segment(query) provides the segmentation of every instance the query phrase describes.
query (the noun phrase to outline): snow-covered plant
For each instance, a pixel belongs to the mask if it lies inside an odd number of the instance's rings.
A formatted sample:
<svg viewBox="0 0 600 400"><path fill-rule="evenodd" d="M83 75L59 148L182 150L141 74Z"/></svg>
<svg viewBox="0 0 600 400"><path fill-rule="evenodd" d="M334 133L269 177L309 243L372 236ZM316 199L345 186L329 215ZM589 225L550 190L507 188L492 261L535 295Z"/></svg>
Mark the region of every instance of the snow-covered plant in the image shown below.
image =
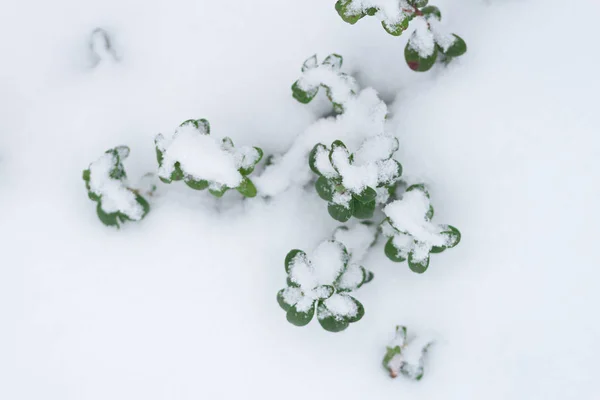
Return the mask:
<svg viewBox="0 0 600 400"><path fill-rule="evenodd" d="M398 148L398 141L394 136L380 135L367 138L356 152L351 154L343 142L338 140L333 142L330 148L320 143L315 146L309 156L309 166L319 177L315 183L315 187L320 197L328 202L328 210L330 215L338 221L345 222L353 216L360 219L367 219L373 216L377 203L383 203L387 200L389 193L389 187L399 179L402 173L402 165L391 157Z"/></svg>
<svg viewBox="0 0 600 400"><path fill-rule="evenodd" d="M119 59L113 46L111 38L108 32L101 28L97 28L91 33L89 41L90 53L92 67L95 67L102 62L113 61L118 61Z"/></svg>
<svg viewBox="0 0 600 400"><path fill-rule="evenodd" d="M257 193L256 187L248 177L253 171L256 165L263 158L263 152L260 148L244 146L237 149L230 138L226 137L220 140L210 135L210 123L205 119L184 121L168 138L160 134L155 138L156 149L159 166L159 178L166 183L183 180L190 188L198 190L208 189L210 193L217 197L221 197L228 189L235 189L246 197L254 197Z"/></svg>
<svg viewBox="0 0 600 400"><path fill-rule="evenodd" d="M408 259L408 264L411 270L417 273L422 273L426 271L429 265L431 253L440 253L445 250L456 246L460 241L461 235L458 229L452 226L434 224L431 220L434 214L434 210L430 203L430 195L422 184L409 186L400 200L396 200L387 205L383 210L387 218L382 225L382 232L389 238L385 246L385 254L391 261L402 262Z"/></svg>
<svg viewBox="0 0 600 400"><path fill-rule="evenodd" d="M389 371L390 377L395 378L400 374L408 378L415 380L420 380L424 374L424 359L427 351L432 342L423 338L416 338L410 341L407 338L407 328L404 326L397 326L394 338L388 347L382 363L384 368Z"/></svg>
<svg viewBox="0 0 600 400"><path fill-rule="evenodd" d="M293 250L288 253L285 259L285 268L287 275L287 287L278 292L277 297L278 303L287 312L287 320L295 326L305 326L311 321L316 313L320 325L327 331L338 332L347 328L349 324L360 320L364 314L363 304L348 294L359 288L374 276L361 266L350 262L350 256L345 246L338 241L330 240L321 243L310 256L301 250Z"/></svg>
<svg viewBox="0 0 600 400"><path fill-rule="evenodd" d="M293 97L300 102L306 104L310 102L317 94L320 87L324 88L327 96L332 103L335 111L340 113L344 111L346 102L358 92L358 85L355 79L351 76L341 72L341 67L343 63L343 57L337 54L331 54L325 58L325 60L319 65L316 54L306 60L302 67L302 75L292 86Z"/></svg>
<svg viewBox="0 0 600 400"><path fill-rule="evenodd" d="M97 203L97 214L102 223L108 226L115 226L119 228L121 223L128 221L138 221L144 218L150 210L149 202L141 195L139 191L128 186L126 172L122 161L129 156L130 150L127 146L119 146L105 152L102 157L90 164L89 168L83 171L83 175L89 198Z"/></svg>
<svg viewBox="0 0 600 400"><path fill-rule="evenodd" d="M441 26L441 11L436 6L428 6L428 0L338 0L335 6L338 13L344 21L353 24L365 16L375 16L381 21L384 28L390 35L399 36L408 29L410 22L414 19L419 21L405 48L405 58L408 65L414 71L426 71L430 69L439 57L445 62L462 55L468 50L465 41L457 35L446 32Z"/></svg>

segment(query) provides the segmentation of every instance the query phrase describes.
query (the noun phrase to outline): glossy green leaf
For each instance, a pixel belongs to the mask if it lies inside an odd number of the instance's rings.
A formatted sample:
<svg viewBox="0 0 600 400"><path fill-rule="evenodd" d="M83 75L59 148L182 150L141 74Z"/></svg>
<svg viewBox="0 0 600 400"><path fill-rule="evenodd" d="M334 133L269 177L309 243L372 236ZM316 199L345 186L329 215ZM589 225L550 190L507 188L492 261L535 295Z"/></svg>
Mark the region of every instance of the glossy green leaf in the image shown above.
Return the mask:
<svg viewBox="0 0 600 400"><path fill-rule="evenodd" d="M418 273L420 274L425 272L428 268L430 260L430 256L429 255L423 260L415 260L415 259L412 252L410 252L408 258L408 263L409 267L413 272Z"/></svg>
<svg viewBox="0 0 600 400"><path fill-rule="evenodd" d="M386 32L387 32L391 35L395 36L399 36L403 34L408 28L410 23L411 17L407 15L403 20L397 23L393 24L388 24L384 21L382 21L382 25Z"/></svg>
<svg viewBox="0 0 600 400"><path fill-rule="evenodd" d="M436 48L439 46L434 46L432 54L426 57L421 57L418 52L411 44L411 39L406 45L404 54L408 67L415 71L420 72L428 71L434 65L437 58L438 49ZM411 37L417 37L414 31Z"/></svg>
<svg viewBox="0 0 600 400"><path fill-rule="evenodd" d="M404 262L406 259L403 255L402 251L395 246L393 242L393 237L390 237L386 243L384 248L384 252L385 254L391 261L396 262Z"/></svg>
<svg viewBox="0 0 600 400"><path fill-rule="evenodd" d="M317 154L322 151L329 152L329 149L324 144L318 143L319 144L315 145L309 154L309 166L314 173L318 175L322 175L316 165L317 159Z"/></svg>
<svg viewBox="0 0 600 400"><path fill-rule="evenodd" d="M435 17L439 20L441 20L441 12L439 8L435 6L426 6L421 9L421 13L427 18Z"/></svg>
<svg viewBox="0 0 600 400"><path fill-rule="evenodd" d="M286 316L287 320L294 325L299 326L304 326L308 324L312 319L315 313L315 303L314 300L312 305L308 311L298 311L296 307L298 305L291 306L288 310Z"/></svg>
<svg viewBox="0 0 600 400"><path fill-rule="evenodd" d="M208 189L210 193L214 196L218 198L222 197L229 188L225 186L221 186L220 188L210 188Z"/></svg>
<svg viewBox="0 0 600 400"><path fill-rule="evenodd" d="M209 184L209 182L205 180L195 180L191 177L187 177L184 181L185 181L186 185L191 188L197 190L204 190L208 188Z"/></svg>
<svg viewBox="0 0 600 400"><path fill-rule="evenodd" d="M453 34L456 39L453 44L448 47L445 52L440 46L440 51L446 56L452 58L461 56L466 53L467 49L466 42L462 38L457 35Z"/></svg>
<svg viewBox="0 0 600 400"><path fill-rule="evenodd" d="M355 24L359 20L365 16L365 13L360 11L356 11L351 8L353 0L338 0L335 5L336 10L342 19L346 22L351 24Z"/></svg>
<svg viewBox="0 0 600 400"><path fill-rule="evenodd" d="M328 211L331 217L340 222L345 222L349 220L352 216L352 208L348 208L342 205L331 203L329 203L328 207ZM349 204L352 205L352 202Z"/></svg>
<svg viewBox="0 0 600 400"><path fill-rule="evenodd" d="M364 204L364 203L368 203L374 201L377 197L377 193L373 188L369 187L365 187L365 188L361 193L353 195L355 199Z"/></svg>
<svg viewBox="0 0 600 400"><path fill-rule="evenodd" d="M315 187L316 191L320 198L328 202L332 201L334 192L335 190L333 184L326 177L320 176L315 183Z"/></svg>
<svg viewBox="0 0 600 400"><path fill-rule="evenodd" d="M248 198L252 198L256 196L257 194L257 190L255 186L249 178L245 177L242 180L242 181L238 187L235 189L244 196Z"/></svg>
<svg viewBox="0 0 600 400"><path fill-rule="evenodd" d="M373 217L376 207L376 201L374 200L370 202L366 203L362 203L359 201L353 198L350 203L352 206L352 214L355 218L362 219L369 219Z"/></svg>
<svg viewBox="0 0 600 400"><path fill-rule="evenodd" d="M290 268L292 264L292 263L296 258L297 257L301 257L305 259L306 259L306 254L304 251L297 249L296 249L289 251L285 258L285 269L286 273L290 273Z"/></svg>
<svg viewBox="0 0 600 400"><path fill-rule="evenodd" d="M318 85L317 87L311 88L307 90L302 89L298 80L292 86L292 93L294 98L301 103L306 104L310 103L317 94L319 89Z"/></svg>

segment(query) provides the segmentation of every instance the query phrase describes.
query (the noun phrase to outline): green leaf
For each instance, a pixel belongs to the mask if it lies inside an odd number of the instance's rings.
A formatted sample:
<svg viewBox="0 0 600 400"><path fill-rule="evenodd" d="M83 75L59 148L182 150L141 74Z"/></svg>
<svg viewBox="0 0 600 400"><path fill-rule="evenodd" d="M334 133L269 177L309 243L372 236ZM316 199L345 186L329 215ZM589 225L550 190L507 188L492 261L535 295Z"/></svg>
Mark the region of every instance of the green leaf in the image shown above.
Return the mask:
<svg viewBox="0 0 600 400"><path fill-rule="evenodd" d="M278 303L283 310L287 312L291 307L293 305L288 304L284 299L284 292L290 288L283 288L285 289L281 289L277 294L277 299Z"/></svg>
<svg viewBox="0 0 600 400"><path fill-rule="evenodd" d="M324 301L319 301L317 309L317 317L322 327L326 330L332 332L339 332L344 330L352 323L359 321L364 315L364 307L359 301L352 297L347 295L342 295L353 301L357 309L357 315L349 317L347 316L334 315L329 311L325 305Z"/></svg>
<svg viewBox="0 0 600 400"><path fill-rule="evenodd" d="M184 121L180 125L180 126L189 125L191 125L195 127L201 134L206 135L210 135L210 124L208 120L204 119L192 119Z"/></svg>
<svg viewBox="0 0 600 400"><path fill-rule="evenodd" d="M248 198L252 198L256 196L257 194L257 190L255 186L249 178L245 177L242 180L242 181L238 187L235 189L244 196Z"/></svg>
<svg viewBox="0 0 600 400"><path fill-rule="evenodd" d="M224 137L223 139L222 137L222 142L221 147L223 150L230 151L235 147L233 142L231 138L229 137Z"/></svg>
<svg viewBox="0 0 600 400"><path fill-rule="evenodd" d="M382 361L382 364L385 369L391 372L391 371L388 365L391 360L397 355L401 354L402 350L400 346L397 346L393 347L387 347L386 353Z"/></svg>
<svg viewBox="0 0 600 400"><path fill-rule="evenodd" d="M264 155L264 153L262 149L258 147L252 147L257 151L258 155L258 156L251 166L250 166L246 168L241 168L240 167L239 172L244 176L250 175L254 170L256 166L262 159Z"/></svg>
<svg viewBox="0 0 600 400"><path fill-rule="evenodd" d="M390 237L386 243L384 248L384 252L385 254L391 261L396 262L403 262L407 259L401 254L403 254L401 250L396 247L393 242L393 237Z"/></svg>
<svg viewBox="0 0 600 400"><path fill-rule="evenodd" d="M294 325L299 326L304 326L308 324L312 319L314 315L315 311L315 300L312 305L308 311L297 311L297 305L291 306L287 312L286 317L288 321Z"/></svg>
<svg viewBox="0 0 600 400"><path fill-rule="evenodd" d="M343 62L343 57L340 55L334 53L334 54L329 55L323 62L324 65L329 65L336 71L341 69Z"/></svg>
<svg viewBox="0 0 600 400"><path fill-rule="evenodd" d="M428 0L411 0L413 1L409 1L414 7L421 8L427 6L428 2Z"/></svg>
<svg viewBox="0 0 600 400"><path fill-rule="evenodd" d="M142 207L143 211L143 213L140 219L143 219L149 213L150 209L150 205L146 199L142 196L136 193L136 202Z"/></svg>
<svg viewBox="0 0 600 400"><path fill-rule="evenodd" d="M363 283L363 285L370 282L374 279L374 273L370 271L365 269L365 279Z"/></svg>
<svg viewBox="0 0 600 400"><path fill-rule="evenodd" d="M316 191L320 198L326 201L331 202L333 198L334 191L334 187L331 181L324 177L320 176L315 183L315 187Z"/></svg>
<svg viewBox="0 0 600 400"><path fill-rule="evenodd" d="M224 185L219 188L210 188L208 189L210 193L214 196L218 198L222 197L229 188L226 186Z"/></svg>
<svg viewBox="0 0 600 400"><path fill-rule="evenodd" d="M388 24L384 21L382 21L382 25L385 30L391 35L395 36L399 36L407 30L409 26L410 21L412 17L407 15L403 20L397 23L393 24Z"/></svg>
<svg viewBox="0 0 600 400"><path fill-rule="evenodd" d="M373 217L376 206L376 201L374 200L370 202L366 203L362 203L353 197L350 203L352 206L352 214L355 218L362 219L369 219Z"/></svg>
<svg viewBox="0 0 600 400"><path fill-rule="evenodd" d="M347 222L351 217L353 212L352 208L348 208L345 206L333 203L329 203L328 207L328 211L331 217L338 221L343 222ZM352 206L353 202L351 200L350 205Z"/></svg>
<svg viewBox="0 0 600 400"><path fill-rule="evenodd" d="M292 93L294 98L301 103L306 104L310 103L317 94L319 89L319 86L305 90L300 87L299 81L296 81L292 86Z"/></svg>
<svg viewBox="0 0 600 400"><path fill-rule="evenodd" d="M174 164L174 168L169 179L169 180L174 181L179 181L183 179L184 179L184 173L181 167L181 166L180 162L175 162Z"/></svg>
<svg viewBox="0 0 600 400"><path fill-rule="evenodd" d="M205 180L195 180L191 177L186 177L184 181L190 188L197 190L204 190L209 187L209 182Z"/></svg>
<svg viewBox="0 0 600 400"><path fill-rule="evenodd" d="M434 65L437 58L438 49L436 48L439 46L434 46L433 49L434 49L432 54L424 58L420 56L418 51L411 45L411 40L416 40L416 31L411 35L411 38L406 45L404 55L405 53L405 59L409 67L410 68L415 71L420 72L428 71Z"/></svg>
<svg viewBox="0 0 600 400"><path fill-rule="evenodd" d="M297 258L295 257L301 257L305 259L306 261L307 256L305 252L301 250L297 249L296 249L289 251L285 258L285 269L286 273L289 273L292 262Z"/></svg>
<svg viewBox="0 0 600 400"><path fill-rule="evenodd" d="M117 213L113 213L109 214L104 211L101 206L101 202L98 202L97 207L97 214L100 220L104 225L109 226L114 226L118 228L120 227L117 218Z"/></svg>
<svg viewBox="0 0 600 400"><path fill-rule="evenodd" d="M361 203L367 203L371 202L375 200L377 196L377 192L372 188L367 186L361 193L357 194L353 194L354 198L360 202Z"/></svg>
<svg viewBox="0 0 600 400"><path fill-rule="evenodd" d="M336 10L342 19L346 22L351 24L355 24L359 20L365 16L365 13L360 11L356 11L351 8L353 0L338 0L335 5Z"/></svg>
<svg viewBox="0 0 600 400"><path fill-rule="evenodd" d="M460 242L461 238L461 234L459 230L453 226L447 225L445 229L442 234L448 238L448 244L444 246L435 246L431 248L431 253L440 253L449 248L453 248Z"/></svg>
<svg viewBox="0 0 600 400"><path fill-rule="evenodd" d="M317 155L320 151L324 151L329 152L328 148L324 144L318 143L313 148L309 154L309 166L314 173L318 175L322 175L316 165L317 159Z"/></svg>
<svg viewBox="0 0 600 400"><path fill-rule="evenodd" d="M418 261L414 259L414 256L412 250L409 254L408 259L408 263L409 267L413 272L418 273L420 274L425 272L428 268L430 260L430 256L429 255L423 260Z"/></svg>
<svg viewBox="0 0 600 400"><path fill-rule="evenodd" d="M453 58L461 56L466 53L467 49L466 42L462 38L457 35L453 34L456 39L453 44L449 46L449 47L445 52L440 46L440 51L447 57Z"/></svg>
<svg viewBox="0 0 600 400"><path fill-rule="evenodd" d="M423 8L422 7L421 11L424 17L428 18L434 17L441 21L441 12L439 8L435 6L428 6Z"/></svg>
<svg viewBox="0 0 600 400"><path fill-rule="evenodd" d="M317 59L317 55L315 54L304 61L302 68L301 67L302 72L305 72L310 69L317 67L318 63Z"/></svg>

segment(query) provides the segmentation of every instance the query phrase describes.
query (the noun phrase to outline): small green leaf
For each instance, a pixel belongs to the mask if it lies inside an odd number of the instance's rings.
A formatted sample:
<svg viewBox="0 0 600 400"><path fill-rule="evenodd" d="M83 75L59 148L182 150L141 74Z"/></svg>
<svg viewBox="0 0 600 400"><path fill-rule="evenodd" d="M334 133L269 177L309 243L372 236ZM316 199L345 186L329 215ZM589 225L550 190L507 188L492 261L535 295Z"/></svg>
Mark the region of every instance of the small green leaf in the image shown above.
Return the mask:
<svg viewBox="0 0 600 400"><path fill-rule="evenodd" d="M109 214L104 211L101 206L101 202L98 202L97 207L97 214L101 222L107 226L115 226L118 228L120 227L117 218L117 213L113 213Z"/></svg>
<svg viewBox="0 0 600 400"><path fill-rule="evenodd" d="M328 207L328 211L331 217L338 221L343 222L347 222L351 218L352 214L352 209L345 206L333 203L329 203ZM349 204L352 205L352 202Z"/></svg>
<svg viewBox="0 0 600 400"><path fill-rule="evenodd" d="M176 162L175 161L173 170L170 177L169 178L170 181L179 181L183 179L184 179L184 173L181 167L181 166L180 162Z"/></svg>
<svg viewBox="0 0 600 400"><path fill-rule="evenodd" d="M459 230L453 226L447 225L445 230L441 233L448 238L448 244L444 246L435 246L431 248L431 253L440 253L449 248L453 248L460 242L461 238L461 234Z"/></svg>
<svg viewBox="0 0 600 400"><path fill-rule="evenodd" d="M305 259L306 261L306 254L304 251L297 249L296 249L289 251L285 258L285 269L286 273L290 273L290 268L292 264L297 257L301 257Z"/></svg>
<svg viewBox="0 0 600 400"><path fill-rule="evenodd" d="M257 190L255 186L249 178L245 177L242 180L242 181L238 187L235 189L244 196L248 198L252 198L256 196L257 194Z"/></svg>
<svg viewBox="0 0 600 400"><path fill-rule="evenodd" d="M352 210L352 214L355 218L362 219L369 219L373 217L376 207L376 200L367 203L363 203L354 198L351 200Z"/></svg>
<svg viewBox="0 0 600 400"><path fill-rule="evenodd" d="M399 36L407 30L409 26L410 20L412 19L411 17L407 15L403 20L397 23L393 24L388 24L384 21L382 21L382 25L385 30L391 35L395 36Z"/></svg>
<svg viewBox="0 0 600 400"><path fill-rule="evenodd" d="M299 326L304 326L308 324L312 319L314 315L315 311L315 300L312 305L308 311L297 311L297 305L291 306L287 312L286 317L289 322L294 325Z"/></svg>
<svg viewBox="0 0 600 400"><path fill-rule="evenodd" d="M355 199L362 203L367 203L371 202L375 200L377 196L377 192L372 188L367 186L361 193L353 195Z"/></svg>
<svg viewBox="0 0 600 400"><path fill-rule="evenodd" d="M410 68L415 71L420 72L428 71L434 65L437 58L438 49L436 48L439 46L434 46L432 54L426 57L421 57L419 53L412 45L410 39L405 48L405 59L409 67ZM416 38L416 31L412 34L411 38Z"/></svg>
<svg viewBox="0 0 600 400"><path fill-rule="evenodd" d="M324 144L318 143L313 148L309 154L309 166L314 173L318 175L322 175L316 165L317 159L317 154L322 151L329 152L328 148Z"/></svg>
<svg viewBox="0 0 600 400"><path fill-rule="evenodd" d="M462 38L457 35L453 34L456 39L453 44L448 47L445 52L440 46L440 51L446 56L452 58L461 56L466 53L467 49L466 42Z"/></svg>
<svg viewBox="0 0 600 400"><path fill-rule="evenodd" d="M400 249L396 248L393 242L393 237L390 237L386 243L384 248L384 252L385 254L391 261L396 262L403 262L407 259L401 255L403 254Z"/></svg>
<svg viewBox="0 0 600 400"><path fill-rule="evenodd" d="M205 135L209 135L210 133L210 124L208 120L204 119L192 119L184 121L180 125L180 126L191 125L195 127L201 134Z"/></svg>
<svg viewBox="0 0 600 400"><path fill-rule="evenodd" d="M222 197L229 188L227 186L223 185L224 186L214 188L210 188L208 189L210 193L214 196L218 198Z"/></svg>
<svg viewBox="0 0 600 400"><path fill-rule="evenodd" d="M324 65L329 65L336 71L341 69L343 62L343 57L340 55L334 53L334 54L329 55L323 62Z"/></svg>
<svg viewBox="0 0 600 400"><path fill-rule="evenodd" d="M331 202L333 199L333 195L335 190L333 185L331 181L324 177L320 176L315 183L315 187L316 191L320 198L326 201Z"/></svg>
<svg viewBox="0 0 600 400"><path fill-rule="evenodd" d="M429 18L434 17L438 19L439 20L441 20L441 12L439 8L435 6L429 6L421 8L421 12L425 18Z"/></svg>
<svg viewBox="0 0 600 400"><path fill-rule="evenodd" d="M190 188L197 190L204 190L209 187L209 182L205 180L195 180L191 177L186 177L184 181Z"/></svg>
<svg viewBox="0 0 600 400"><path fill-rule="evenodd" d="M306 104L310 103L317 94L319 89L319 86L305 90L300 87L299 81L296 81L292 86L292 93L294 98L301 103Z"/></svg>
<svg viewBox="0 0 600 400"><path fill-rule="evenodd" d="M146 199L142 196L138 194L136 194L136 202L142 207L143 211L143 213L140 219L142 219L149 213L150 209L150 205Z"/></svg>
<svg viewBox="0 0 600 400"><path fill-rule="evenodd" d="M389 362L397 355L401 354L402 350L400 346L396 346L394 347L387 347L387 350L382 362L383 367L387 370L391 372L389 366Z"/></svg>
<svg viewBox="0 0 600 400"><path fill-rule="evenodd" d="M409 267L413 272L421 274L425 272L428 268L430 260L430 256L428 254L425 259L421 260L415 260L414 257L413 252L410 252L408 258L408 263Z"/></svg>
<svg viewBox="0 0 600 400"><path fill-rule="evenodd" d="M359 20L365 16L365 12L357 11L351 9L352 3L353 0L338 0L335 5L336 10L342 19L346 22L351 24L355 24ZM369 8L368 12L372 10Z"/></svg>
<svg viewBox="0 0 600 400"><path fill-rule="evenodd" d="M317 67L318 63L317 59L317 55L315 54L304 61L301 71L304 72L305 72L310 69Z"/></svg>

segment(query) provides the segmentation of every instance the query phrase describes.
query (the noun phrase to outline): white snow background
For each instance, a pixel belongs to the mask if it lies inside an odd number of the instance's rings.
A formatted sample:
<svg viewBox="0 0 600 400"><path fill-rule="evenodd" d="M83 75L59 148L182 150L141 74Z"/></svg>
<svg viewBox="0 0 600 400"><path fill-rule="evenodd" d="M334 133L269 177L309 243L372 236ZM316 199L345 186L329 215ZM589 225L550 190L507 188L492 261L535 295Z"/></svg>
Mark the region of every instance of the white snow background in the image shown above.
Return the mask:
<svg viewBox="0 0 600 400"><path fill-rule="evenodd" d="M424 73L410 72L402 57L405 40L389 36L373 17L352 26L343 22L334 10L334 0L206 0L134 1L19 0L2 3L0 28L0 400L251 399L488 399L599 399L600 348L598 242L600 235L600 57L598 53L600 6L599 1L527 0L438 0L445 24L466 40L470 51L447 68ZM430 269L422 276L386 259L380 242L363 264L375 273L375 279L355 294L367 310L364 318L341 333L327 333L315 321L303 329L289 325L274 296L285 284L284 257L291 248L310 250L338 226L314 192L295 187L269 200L257 198L244 201L230 192L220 201L179 184L161 185L148 218L117 231L100 224L80 173L108 148L123 144L132 148L125 165L132 180L157 168L152 140L158 132L170 132L186 118L209 118L214 134L231 137L237 145L259 145L268 154L286 151L296 136L326 111L325 102L302 106L291 97L290 85L298 78L303 60L317 52L321 58L334 51L345 56L344 70L353 71L363 86L372 85L391 106L393 117L388 127L401 140L398 156L406 173L429 184L437 222L458 226L464 238L459 246L432 258ZM410 333L434 335L422 382L390 378L379 364L397 323L407 325ZM99 26L109 31L120 59L90 68L88 35Z"/></svg>

